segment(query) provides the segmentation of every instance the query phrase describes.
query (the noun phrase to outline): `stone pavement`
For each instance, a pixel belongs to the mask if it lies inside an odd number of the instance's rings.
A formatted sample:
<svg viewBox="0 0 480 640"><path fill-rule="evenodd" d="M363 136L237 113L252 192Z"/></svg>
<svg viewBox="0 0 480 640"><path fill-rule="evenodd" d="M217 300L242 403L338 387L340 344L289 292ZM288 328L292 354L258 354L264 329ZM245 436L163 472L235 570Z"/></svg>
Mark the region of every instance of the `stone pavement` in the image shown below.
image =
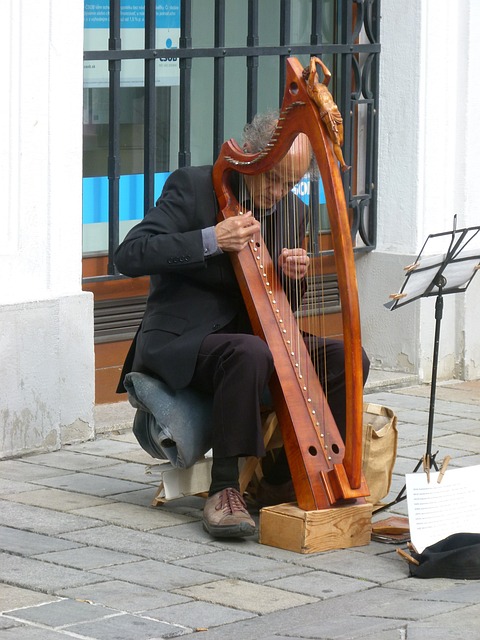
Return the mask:
<svg viewBox="0 0 480 640"><path fill-rule="evenodd" d="M107 640L142 640L174 637L231 640L341 639L414 640L480 638L480 581L441 579L422 580L408 576L408 565L395 553L396 545L374 542L359 548L304 555L260 545L255 539L240 541L217 541L209 538L201 526L202 497L178 499L158 508L149 508L158 480L159 466L140 449L129 431L116 431L92 442L66 447L62 450L0 462L0 612L0 639L49 640L72 638ZM439 450L438 461L451 454L451 468L480 464L480 381L443 383L437 386L433 451ZM395 497L404 484L404 474L411 472L425 451L430 391L428 385L389 389L380 387L367 389L366 400L393 408L399 419L399 446L391 497ZM401 502L382 515L407 514L407 502Z"/></svg>

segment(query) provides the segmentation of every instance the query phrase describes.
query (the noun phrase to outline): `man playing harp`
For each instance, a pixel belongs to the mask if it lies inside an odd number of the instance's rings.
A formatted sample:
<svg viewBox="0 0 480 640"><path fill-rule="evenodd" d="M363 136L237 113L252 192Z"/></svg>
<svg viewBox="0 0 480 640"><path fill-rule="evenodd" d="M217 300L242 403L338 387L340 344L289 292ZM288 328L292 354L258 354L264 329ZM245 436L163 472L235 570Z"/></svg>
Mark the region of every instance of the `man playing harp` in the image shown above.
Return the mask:
<svg viewBox="0 0 480 640"><path fill-rule="evenodd" d="M241 214L217 222L218 206L212 181L212 166L189 167L175 170L166 182L161 197L141 222L130 231L115 253L115 262L120 272L130 277L151 275L151 288L143 321L135 340L133 358L122 371L122 378L131 370L154 375L175 390L189 386L212 395L213 401L213 459L211 483L203 514L203 527L214 537L242 537L254 534L255 524L239 491L239 458L246 456L264 457L261 412L262 398L273 371L273 356L264 341L253 334L229 254L242 251L256 233L261 232L292 306L297 307L301 300L295 291L304 292L309 258L303 246L307 208L291 191L310 168L311 147L305 134L299 134L283 159L266 173L249 176L231 172L231 186L242 208ZM306 340L323 386L328 389L328 402L341 435L345 435L345 390L343 345L341 341L306 336ZM280 450L273 464L265 465L258 500L261 506L296 500L285 454ZM277 123L278 114L271 113L255 117L244 129L244 152L257 153L269 142ZM363 379L368 375L369 361L363 353ZM284 214L290 209L295 211L294 219Z"/></svg>

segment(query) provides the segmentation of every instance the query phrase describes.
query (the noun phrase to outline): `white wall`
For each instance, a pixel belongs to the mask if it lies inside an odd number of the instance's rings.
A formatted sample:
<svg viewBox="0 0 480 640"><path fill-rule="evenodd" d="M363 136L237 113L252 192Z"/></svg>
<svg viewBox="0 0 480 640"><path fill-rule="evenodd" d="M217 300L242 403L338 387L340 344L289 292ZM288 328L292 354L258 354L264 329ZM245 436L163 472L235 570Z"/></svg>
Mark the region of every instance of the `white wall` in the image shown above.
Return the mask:
<svg viewBox="0 0 480 640"><path fill-rule="evenodd" d="M93 433L94 375L93 333L93 303L90 295L81 291L82 114L83 34L83 0L11 0L2 7L0 54L5 77L0 111L0 174L3 207L0 240L0 269L3 277L0 286L0 346L2 357L0 372L0 456L4 457L36 449L56 449L64 443L90 438Z"/></svg>
<svg viewBox="0 0 480 640"><path fill-rule="evenodd" d="M475 197L480 165L478 157L479 137L475 119L479 112L478 53L477 36L480 25L480 9L475 0L465 0L453 3L446 0L418 0L407 3L383 3L381 45L378 205L378 237L377 250L357 261L362 304L363 340L374 365L382 369L414 373L427 382L431 375L435 319L435 298L418 300L391 312L382 308L390 294L398 291L404 280L404 267L414 261L428 235L452 230L453 216L457 214L457 228L480 224L480 217ZM475 279L466 293L445 295L440 337L439 378L480 378L480 339L474 317L479 304L479 284Z"/></svg>
<svg viewBox="0 0 480 640"><path fill-rule="evenodd" d="M480 3L471 0L467 3L460 3L466 12L466 18L460 40L465 41L465 68L464 72L466 88L465 93L458 98L463 101L464 107L462 115L464 126L462 133L464 142L463 170L464 174L463 184L464 194L465 226L480 225L480 206L478 198L478 190L480 171L480 128L478 123L480 110L480 89L478 65L480 58L480 44L478 36L480 25ZM480 307L480 274L479 272L464 296L458 296L459 314L465 317L463 333L458 336L459 348L464 348L464 357L459 367L464 379L472 380L480 378L480 336L478 314Z"/></svg>

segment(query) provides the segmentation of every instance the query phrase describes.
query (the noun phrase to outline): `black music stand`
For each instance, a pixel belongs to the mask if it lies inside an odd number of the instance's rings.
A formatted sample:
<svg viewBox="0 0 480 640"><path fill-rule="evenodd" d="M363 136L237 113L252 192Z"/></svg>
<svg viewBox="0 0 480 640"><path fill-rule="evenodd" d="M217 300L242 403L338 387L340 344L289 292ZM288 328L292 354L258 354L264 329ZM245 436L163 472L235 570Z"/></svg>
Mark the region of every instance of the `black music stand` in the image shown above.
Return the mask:
<svg viewBox="0 0 480 640"><path fill-rule="evenodd" d="M427 438L425 456L420 459L413 472L417 471L422 465L428 474L432 466L437 472L436 453L432 454L433 430L440 330L443 313L443 294L464 292L471 282L475 274L480 268L480 247L472 248L472 241L480 232L480 226L456 230L456 214L452 231L429 235L414 263L405 268L406 276L400 292L391 296L392 301L383 305L391 311L420 298L436 296L435 311L435 329ZM377 513L405 499L406 485L402 489L394 500L376 510ZM429 257L424 257L428 245Z"/></svg>

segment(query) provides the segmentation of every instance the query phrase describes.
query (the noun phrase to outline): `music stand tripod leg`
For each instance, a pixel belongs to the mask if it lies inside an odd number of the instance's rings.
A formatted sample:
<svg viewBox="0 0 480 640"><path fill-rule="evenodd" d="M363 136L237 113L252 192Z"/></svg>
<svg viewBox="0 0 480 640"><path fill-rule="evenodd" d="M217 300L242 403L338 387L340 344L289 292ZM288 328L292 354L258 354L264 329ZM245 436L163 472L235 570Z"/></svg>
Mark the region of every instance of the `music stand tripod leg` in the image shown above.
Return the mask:
<svg viewBox="0 0 480 640"><path fill-rule="evenodd" d="M427 464L429 469L433 468L438 472L438 466L436 462L436 456L438 452L432 454L433 432L435 403L438 362L441 322L443 315L443 300L442 289L446 282L444 277L441 274L436 282L439 289L435 306L435 330L432 369L432 374L430 394L429 415L427 433L426 451L424 456L419 460L412 473L417 472L423 464ZM394 500L376 510L377 513L390 507L406 499L406 485L404 485Z"/></svg>
<svg viewBox="0 0 480 640"><path fill-rule="evenodd" d="M443 315L443 288L446 284L446 280L444 276L440 275L437 280L436 284L439 289L435 305L435 327L434 346L432 368L432 373L429 412L429 418L427 434L427 441L425 457L431 468L433 466L437 472L439 467L436 462L436 458L437 452L432 455L433 429L436 389L438 364L439 345L441 322Z"/></svg>

